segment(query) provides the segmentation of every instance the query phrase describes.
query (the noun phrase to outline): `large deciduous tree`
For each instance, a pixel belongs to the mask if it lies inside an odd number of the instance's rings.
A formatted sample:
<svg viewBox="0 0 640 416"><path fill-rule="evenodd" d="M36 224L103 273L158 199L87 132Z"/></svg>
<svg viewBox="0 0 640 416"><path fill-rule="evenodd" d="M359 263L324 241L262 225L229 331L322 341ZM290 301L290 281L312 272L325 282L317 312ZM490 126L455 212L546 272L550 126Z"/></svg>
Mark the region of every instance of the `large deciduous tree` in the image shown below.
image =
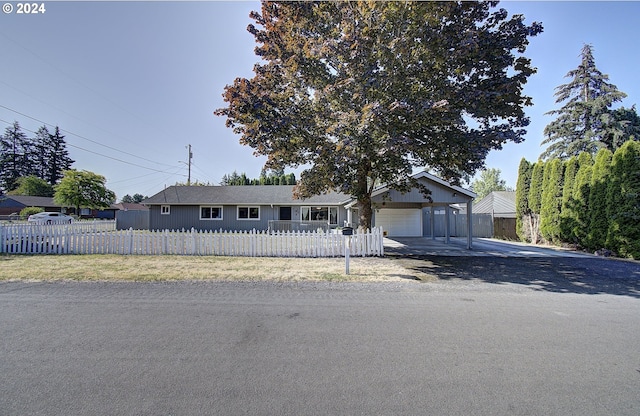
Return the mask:
<svg viewBox="0 0 640 416"><path fill-rule="evenodd" d="M56 204L63 206L74 207L77 214L83 208L100 209L107 208L116 201L116 196L114 192L106 188L106 180L104 176L88 171L67 170L63 174L61 181L55 188L54 200Z"/></svg>
<svg viewBox="0 0 640 416"><path fill-rule="evenodd" d="M555 93L557 103L564 103L562 108L548 112L547 114L556 115L556 119L545 127L543 144L549 144L540 157L567 159L585 152L595 155L599 149L606 148L613 151L637 132L638 120L635 108L611 110L612 105L626 97L625 93L618 90L614 84L609 83L609 77L596 67L591 45L584 45L581 54L581 62L577 68L568 72L566 77L572 79L569 83L558 86Z"/></svg>
<svg viewBox="0 0 640 416"><path fill-rule="evenodd" d="M305 167L296 186L296 197L306 197L336 189L359 200L361 225L371 227L371 196L376 184L385 183L401 191L417 185L410 175L415 167L427 167L456 184L462 175L470 175L483 166L487 153L509 141L521 142L529 121L523 108L531 103L531 98L523 94L523 85L535 71L529 59L523 56L530 38L543 31L539 23L527 25L521 15L509 17L505 9L496 9L498 2L278 2L264 1L260 12L250 13L255 23L248 26L258 45L254 51L263 60L255 66L253 79L239 78L225 88L223 96L228 106L214 113L226 117L228 126L241 136L240 142L253 148L256 154L267 156L266 168L281 169L286 166Z"/></svg>

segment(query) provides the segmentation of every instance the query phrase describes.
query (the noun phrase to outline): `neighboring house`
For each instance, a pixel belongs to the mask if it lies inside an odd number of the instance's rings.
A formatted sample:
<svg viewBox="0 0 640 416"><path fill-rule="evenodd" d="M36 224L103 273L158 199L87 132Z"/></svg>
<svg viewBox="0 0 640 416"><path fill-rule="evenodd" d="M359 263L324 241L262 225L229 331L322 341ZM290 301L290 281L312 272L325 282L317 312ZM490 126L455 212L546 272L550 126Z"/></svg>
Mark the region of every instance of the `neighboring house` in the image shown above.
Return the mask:
<svg viewBox="0 0 640 416"><path fill-rule="evenodd" d="M301 200L293 199L293 186L171 186L143 201L150 209L149 230L168 229L229 230L291 230L341 227L345 225L358 226L358 217L357 201L347 195L334 192ZM431 195L425 198L417 188L403 194L386 186L377 188L371 197L374 205L373 226L382 226L388 236L433 236L437 210L443 211L448 221L452 204L465 204L469 211L475 194L425 172L421 172L413 176L431 190ZM449 227L446 227L446 238L450 236Z"/></svg>
<svg viewBox="0 0 640 416"><path fill-rule="evenodd" d="M493 227L492 237L513 240L517 240L516 229L516 193L513 191L493 191L472 206L474 214L487 214L491 215Z"/></svg>
<svg viewBox="0 0 640 416"><path fill-rule="evenodd" d="M125 203L121 202L113 206L119 209L116 212L116 229L122 230L131 228L136 229L149 229L149 208L144 205L136 203Z"/></svg>
<svg viewBox="0 0 640 416"><path fill-rule="evenodd" d="M53 197L28 196L18 195L4 195L0 197L0 215L4 216L18 213L23 209L29 207L36 207L41 208L47 212L62 212L66 214L76 214L74 208L66 208L59 205L54 202ZM115 219L115 211L119 208L112 206L103 210L97 210L86 208L82 208L78 216L81 218L90 218L111 219Z"/></svg>
<svg viewBox="0 0 640 416"><path fill-rule="evenodd" d="M4 216L18 213L23 209L29 207L37 207L42 209L47 212L60 212L67 213L60 206L54 203L52 197L29 196L15 195L2 195L0 198L0 215Z"/></svg>

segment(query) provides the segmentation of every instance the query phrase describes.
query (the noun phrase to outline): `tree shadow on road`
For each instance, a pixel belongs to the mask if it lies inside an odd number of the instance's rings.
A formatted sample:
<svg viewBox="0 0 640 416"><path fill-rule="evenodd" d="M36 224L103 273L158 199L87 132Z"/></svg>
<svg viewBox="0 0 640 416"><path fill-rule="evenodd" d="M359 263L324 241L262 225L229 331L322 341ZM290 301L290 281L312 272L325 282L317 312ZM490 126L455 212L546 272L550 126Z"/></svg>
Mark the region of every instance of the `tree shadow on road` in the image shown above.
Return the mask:
<svg viewBox="0 0 640 416"><path fill-rule="evenodd" d="M526 286L534 290L561 293L590 294L608 294L640 298L640 263L613 259L595 258L525 257L486 257L440 256L424 255L420 256L410 255L401 258L404 267L435 276L440 280L449 281L457 280L478 281L494 284L514 284Z"/></svg>

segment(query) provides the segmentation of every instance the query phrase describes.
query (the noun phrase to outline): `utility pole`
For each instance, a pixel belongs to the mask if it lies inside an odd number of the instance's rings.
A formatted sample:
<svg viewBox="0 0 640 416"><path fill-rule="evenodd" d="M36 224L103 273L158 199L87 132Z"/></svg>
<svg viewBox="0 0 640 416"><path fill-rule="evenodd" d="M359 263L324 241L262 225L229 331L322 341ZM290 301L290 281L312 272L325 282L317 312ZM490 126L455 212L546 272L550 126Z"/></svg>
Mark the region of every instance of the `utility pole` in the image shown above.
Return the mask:
<svg viewBox="0 0 640 416"><path fill-rule="evenodd" d="M191 182L191 162L193 155L192 151L191 150L191 146L190 144L187 146L188 150L188 173L187 186L190 186Z"/></svg>

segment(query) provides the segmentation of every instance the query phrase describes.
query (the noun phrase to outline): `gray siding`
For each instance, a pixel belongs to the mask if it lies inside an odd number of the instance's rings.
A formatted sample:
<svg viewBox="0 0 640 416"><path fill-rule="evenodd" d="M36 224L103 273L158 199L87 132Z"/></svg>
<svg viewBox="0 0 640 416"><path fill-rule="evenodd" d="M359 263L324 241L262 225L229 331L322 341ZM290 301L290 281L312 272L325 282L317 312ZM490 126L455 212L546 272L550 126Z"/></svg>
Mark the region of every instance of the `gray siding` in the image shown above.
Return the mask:
<svg viewBox="0 0 640 416"><path fill-rule="evenodd" d="M258 220L237 218L237 206L233 205L227 205L223 206L223 218L219 220L214 219L204 220L200 219L200 206L196 206L170 205L170 214L166 215L161 214L161 206L157 205L151 205L149 213L149 229L154 230L162 230L166 229L175 230L185 229L186 230L193 228L197 230L212 230L237 231L264 230L268 229L270 220L279 220L279 206L263 205L260 206L260 219ZM338 207L338 226L342 226L346 218L346 210L342 207ZM292 220L300 220L300 206L292 206Z"/></svg>

